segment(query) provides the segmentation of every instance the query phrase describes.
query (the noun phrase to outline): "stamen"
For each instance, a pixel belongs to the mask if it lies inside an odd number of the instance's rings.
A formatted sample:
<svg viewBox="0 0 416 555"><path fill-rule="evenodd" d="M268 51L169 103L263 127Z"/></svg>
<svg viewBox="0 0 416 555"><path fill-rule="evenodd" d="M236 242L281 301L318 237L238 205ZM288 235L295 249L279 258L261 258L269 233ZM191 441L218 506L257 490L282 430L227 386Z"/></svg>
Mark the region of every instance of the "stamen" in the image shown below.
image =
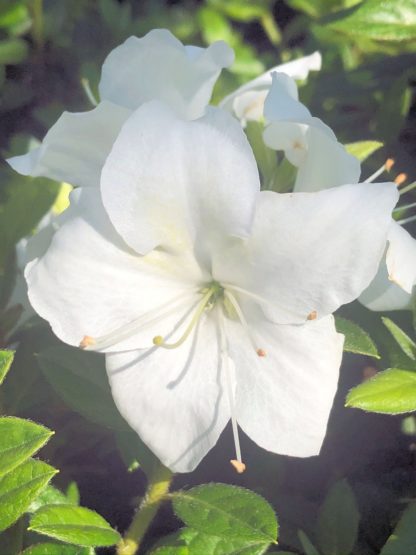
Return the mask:
<svg viewBox="0 0 416 555"><path fill-rule="evenodd" d="M229 301L233 307L241 323L243 328L247 335L255 351L259 357L265 357L267 353L264 349L258 348L255 341L252 333L249 327L245 317L236 299L233 294L226 290L224 292L225 296Z"/></svg>
<svg viewBox="0 0 416 555"><path fill-rule="evenodd" d="M154 337L153 340L154 345L168 349L174 349L178 347L184 343L198 322L209 302L212 296L217 293L217 288L211 287L206 293L200 301L192 318L181 337L177 341L173 343L165 343L164 338L159 335Z"/></svg>
<svg viewBox="0 0 416 555"><path fill-rule="evenodd" d="M245 471L246 467L242 460L238 429L235 407L234 395L232 387L229 363L228 349L224 321L224 317L222 309L218 308L217 312L220 337L220 342L221 356L225 375L225 379L228 399L230 408L233 436L235 447L236 459L232 459L230 462L239 474Z"/></svg>
<svg viewBox="0 0 416 555"><path fill-rule="evenodd" d="M96 341L92 337L85 335L87 336L84 336L79 345L79 346L81 349L85 349L90 346L92 346L96 344Z"/></svg>
<svg viewBox="0 0 416 555"><path fill-rule="evenodd" d="M398 224L403 225L410 223L416 220L416 215L413 215L413 216L400 220L397 221Z"/></svg>
<svg viewBox="0 0 416 555"><path fill-rule="evenodd" d="M404 211L412 208L416 207L416 202L396 207L393 211L393 213L398 212Z"/></svg>
<svg viewBox="0 0 416 555"><path fill-rule="evenodd" d="M310 321L315 320L317 317L317 311L315 310L313 311L307 316L307 320Z"/></svg>
<svg viewBox="0 0 416 555"><path fill-rule="evenodd" d="M408 177L406 173L401 173L399 174L398 174L394 180L394 181L398 187L399 186L401 185L407 180L407 176Z"/></svg>
<svg viewBox="0 0 416 555"><path fill-rule="evenodd" d="M385 163L377 170L364 181L366 183L372 182L376 179L382 174L386 171L389 172L393 166L395 162L394 159L390 158L388 159L387 159Z"/></svg>
<svg viewBox="0 0 416 555"><path fill-rule="evenodd" d="M225 289L230 289L234 291L242 294L252 299L257 301L258 303L269 307L269 308L273 308L270 302L262 297L243 288L228 283L224 283L222 284Z"/></svg>
<svg viewBox="0 0 416 555"><path fill-rule="evenodd" d="M416 181L408 185L400 190L400 195L406 194L406 193L411 191L412 190L416 188Z"/></svg>
<svg viewBox="0 0 416 555"><path fill-rule="evenodd" d="M80 348L87 350L91 349L96 350L101 350L112 346L140 331L176 312L184 303L195 297L196 288L183 294L161 305L157 308L147 312L131 322L111 332L96 338L89 336L84 336L80 344Z"/></svg>

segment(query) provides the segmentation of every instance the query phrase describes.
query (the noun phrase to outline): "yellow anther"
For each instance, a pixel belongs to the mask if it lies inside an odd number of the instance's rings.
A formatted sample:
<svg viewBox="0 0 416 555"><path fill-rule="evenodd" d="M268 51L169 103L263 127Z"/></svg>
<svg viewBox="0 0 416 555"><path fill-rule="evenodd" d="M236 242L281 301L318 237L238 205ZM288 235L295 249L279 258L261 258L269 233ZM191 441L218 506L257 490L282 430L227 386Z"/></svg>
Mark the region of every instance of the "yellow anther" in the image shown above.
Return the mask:
<svg viewBox="0 0 416 555"><path fill-rule="evenodd" d="M404 183L407 179L407 174L403 173L399 173L394 180L394 181L398 187L399 186Z"/></svg>
<svg viewBox="0 0 416 555"><path fill-rule="evenodd" d="M79 346L81 349L85 349L90 346L94 345L96 343L95 339L91 337L86 335L87 336L84 336L79 345Z"/></svg>
<svg viewBox="0 0 416 555"><path fill-rule="evenodd" d="M156 346L161 346L164 342L164 338L162 336L158 335L153 338L153 344Z"/></svg>
<svg viewBox="0 0 416 555"><path fill-rule="evenodd" d="M317 317L317 311L313 311L307 316L307 320L312 321L310 320L315 320Z"/></svg>
<svg viewBox="0 0 416 555"><path fill-rule="evenodd" d="M246 469L246 465L242 462L238 460L234 459L229 461L231 464L237 472L239 474L240 474L244 473Z"/></svg>
<svg viewBox="0 0 416 555"><path fill-rule="evenodd" d="M267 353L266 351L260 348L256 350L257 355L260 357L266 357Z"/></svg>

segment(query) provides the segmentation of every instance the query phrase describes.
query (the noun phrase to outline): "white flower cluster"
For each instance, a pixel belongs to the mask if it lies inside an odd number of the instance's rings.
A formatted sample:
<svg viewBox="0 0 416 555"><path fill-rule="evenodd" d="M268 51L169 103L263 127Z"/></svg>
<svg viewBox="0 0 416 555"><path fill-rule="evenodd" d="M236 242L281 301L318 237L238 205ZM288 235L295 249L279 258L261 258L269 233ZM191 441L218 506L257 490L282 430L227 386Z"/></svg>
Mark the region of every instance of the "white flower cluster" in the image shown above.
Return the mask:
<svg viewBox="0 0 416 555"><path fill-rule="evenodd" d="M319 453L336 389L344 339L336 332L332 312L358 297L374 279L388 242L387 265L390 277L409 293L416 277L399 260L405 254L403 230L393 223L391 212L399 196L393 183L359 183L359 163L338 143L332 131L299 103L294 78L305 78L310 69L320 69L319 53L278 67L228 96L218 108L208 105L217 77L233 60L233 51L221 41L205 49L183 45L166 30L154 30L141 39L133 37L110 53L103 66L99 88L101 100L96 108L86 113L64 113L36 150L8 161L20 174L42 175L78 186L47 249L25 267L31 304L64 342L106 354L106 364L113 395L121 414L166 466L177 472L191 471L214 445L228 421L232 421L236 453L233 463L238 471L244 470L238 435L238 425L261 447L277 453L305 457ZM264 117L265 123L264 141L272 148L282 150L298 171L294 193L284 194L261 190L256 162L243 128L248 120Z"/></svg>

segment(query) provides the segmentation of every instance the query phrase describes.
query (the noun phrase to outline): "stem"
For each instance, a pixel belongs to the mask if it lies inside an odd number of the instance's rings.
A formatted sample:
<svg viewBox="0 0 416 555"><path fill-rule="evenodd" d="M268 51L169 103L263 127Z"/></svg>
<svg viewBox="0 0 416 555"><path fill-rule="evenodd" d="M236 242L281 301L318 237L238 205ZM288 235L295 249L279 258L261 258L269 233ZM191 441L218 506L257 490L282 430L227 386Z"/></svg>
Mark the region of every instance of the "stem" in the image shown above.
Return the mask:
<svg viewBox="0 0 416 555"><path fill-rule="evenodd" d="M32 6L33 26L33 30L32 32L34 40L39 51L43 48L44 39L43 32L43 0L33 0Z"/></svg>
<svg viewBox="0 0 416 555"><path fill-rule="evenodd" d="M125 535L117 545L117 555L135 555L138 551L142 540L149 526L156 514L162 501L164 500L169 489L173 476L172 472L162 465L160 463L155 469L149 479L149 485L145 496L133 518L132 522Z"/></svg>

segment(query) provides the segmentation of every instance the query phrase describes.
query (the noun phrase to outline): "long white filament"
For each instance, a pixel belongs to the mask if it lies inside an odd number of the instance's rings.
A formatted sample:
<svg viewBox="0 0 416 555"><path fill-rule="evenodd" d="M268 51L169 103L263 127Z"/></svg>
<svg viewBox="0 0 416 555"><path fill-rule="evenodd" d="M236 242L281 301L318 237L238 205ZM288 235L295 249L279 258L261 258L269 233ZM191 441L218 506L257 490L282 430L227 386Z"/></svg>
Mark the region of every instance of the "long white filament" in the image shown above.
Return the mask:
<svg viewBox="0 0 416 555"><path fill-rule="evenodd" d="M96 338L94 337L88 338L85 342L85 350L102 350L113 346L127 338L157 322L178 311L179 308L194 298L198 290L196 289L184 293L164 303L155 309L147 312L136 319L108 333Z"/></svg>
<svg viewBox="0 0 416 555"><path fill-rule="evenodd" d="M229 361L228 347L225 329L224 316L222 310L219 306L217 310L218 323L220 336L220 347L222 366L224 370L227 394L230 408L232 428L236 455L236 459L240 465L243 465L242 460L238 429L235 407L234 393L233 391Z"/></svg>
<svg viewBox="0 0 416 555"><path fill-rule="evenodd" d="M258 347L249 326L245 317L239 305L237 300L232 293L226 290L224 292L225 297L228 299L235 311L245 332L253 347L256 352L258 351Z"/></svg>

